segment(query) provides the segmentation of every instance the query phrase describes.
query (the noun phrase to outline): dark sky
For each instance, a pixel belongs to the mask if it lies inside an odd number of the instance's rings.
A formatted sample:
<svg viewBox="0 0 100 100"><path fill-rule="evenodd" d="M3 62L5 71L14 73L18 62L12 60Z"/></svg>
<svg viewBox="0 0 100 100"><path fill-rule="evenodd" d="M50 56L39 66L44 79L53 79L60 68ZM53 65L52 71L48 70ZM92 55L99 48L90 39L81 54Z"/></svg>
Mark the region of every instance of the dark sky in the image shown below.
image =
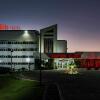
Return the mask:
<svg viewBox="0 0 100 100"><path fill-rule="evenodd" d="M58 39L65 40L69 41L68 42L68 51L100 51L100 0L0 0L0 23L3 23L13 25L18 25L22 27L24 29L35 29L40 30L38 29L44 28L50 25L57 24L58 24Z"/></svg>

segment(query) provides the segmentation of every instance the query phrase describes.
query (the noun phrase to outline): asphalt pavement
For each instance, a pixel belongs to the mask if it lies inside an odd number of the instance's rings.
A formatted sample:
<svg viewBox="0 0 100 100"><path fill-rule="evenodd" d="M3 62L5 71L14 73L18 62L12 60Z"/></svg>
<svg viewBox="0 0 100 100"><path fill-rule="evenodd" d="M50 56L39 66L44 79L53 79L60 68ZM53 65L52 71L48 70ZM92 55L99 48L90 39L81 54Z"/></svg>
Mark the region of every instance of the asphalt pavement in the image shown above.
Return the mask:
<svg viewBox="0 0 100 100"><path fill-rule="evenodd" d="M81 100L81 99L96 100L96 99L99 100L100 98L100 70L94 70L78 69L79 73L77 74L70 75L66 73L65 74L65 70L42 70L42 84L48 85L49 87L49 85L54 83L55 84L56 84L60 94L59 94L62 100L76 100L74 99ZM33 71L31 75L31 79L32 79L36 78L35 79L39 80L39 71ZM50 93L49 91L48 94Z"/></svg>

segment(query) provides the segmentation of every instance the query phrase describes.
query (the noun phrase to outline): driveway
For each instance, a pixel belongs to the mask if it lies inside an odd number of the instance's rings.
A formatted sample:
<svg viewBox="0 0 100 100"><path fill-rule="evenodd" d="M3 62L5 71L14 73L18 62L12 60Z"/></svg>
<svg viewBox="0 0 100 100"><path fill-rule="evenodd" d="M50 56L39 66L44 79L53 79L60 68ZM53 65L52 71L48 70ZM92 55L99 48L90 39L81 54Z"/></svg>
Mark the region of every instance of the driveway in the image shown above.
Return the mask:
<svg viewBox="0 0 100 100"><path fill-rule="evenodd" d="M59 89L60 93L60 96L61 94L63 100L70 100L79 99L77 100L81 99L79 100L83 99L96 100L94 99L100 98L100 70L93 70L79 69L79 74L71 75L66 74L65 71L66 70L42 70L42 84L46 84L46 85L54 83L55 85L56 83ZM39 71L35 71L31 73L29 77L32 79L36 79L39 80Z"/></svg>

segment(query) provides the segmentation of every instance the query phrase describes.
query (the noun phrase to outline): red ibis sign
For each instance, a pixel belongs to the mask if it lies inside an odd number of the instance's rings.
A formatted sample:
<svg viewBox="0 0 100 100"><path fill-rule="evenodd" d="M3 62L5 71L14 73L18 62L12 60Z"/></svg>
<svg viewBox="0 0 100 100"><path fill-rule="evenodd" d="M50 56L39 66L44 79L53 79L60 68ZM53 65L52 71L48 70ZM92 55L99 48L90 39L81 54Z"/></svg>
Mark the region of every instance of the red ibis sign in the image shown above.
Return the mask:
<svg viewBox="0 0 100 100"><path fill-rule="evenodd" d="M20 30L20 27L18 26L13 26L5 24L0 24L0 30Z"/></svg>

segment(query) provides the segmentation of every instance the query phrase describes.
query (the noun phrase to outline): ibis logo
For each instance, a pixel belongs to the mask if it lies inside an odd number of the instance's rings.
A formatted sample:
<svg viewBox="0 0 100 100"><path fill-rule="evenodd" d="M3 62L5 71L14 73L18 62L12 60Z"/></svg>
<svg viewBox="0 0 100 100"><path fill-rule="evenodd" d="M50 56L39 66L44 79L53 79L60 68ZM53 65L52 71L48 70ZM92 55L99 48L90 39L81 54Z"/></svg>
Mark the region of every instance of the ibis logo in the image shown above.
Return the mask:
<svg viewBox="0 0 100 100"><path fill-rule="evenodd" d="M20 30L20 27L18 26L10 25L4 24L0 24L0 30Z"/></svg>

